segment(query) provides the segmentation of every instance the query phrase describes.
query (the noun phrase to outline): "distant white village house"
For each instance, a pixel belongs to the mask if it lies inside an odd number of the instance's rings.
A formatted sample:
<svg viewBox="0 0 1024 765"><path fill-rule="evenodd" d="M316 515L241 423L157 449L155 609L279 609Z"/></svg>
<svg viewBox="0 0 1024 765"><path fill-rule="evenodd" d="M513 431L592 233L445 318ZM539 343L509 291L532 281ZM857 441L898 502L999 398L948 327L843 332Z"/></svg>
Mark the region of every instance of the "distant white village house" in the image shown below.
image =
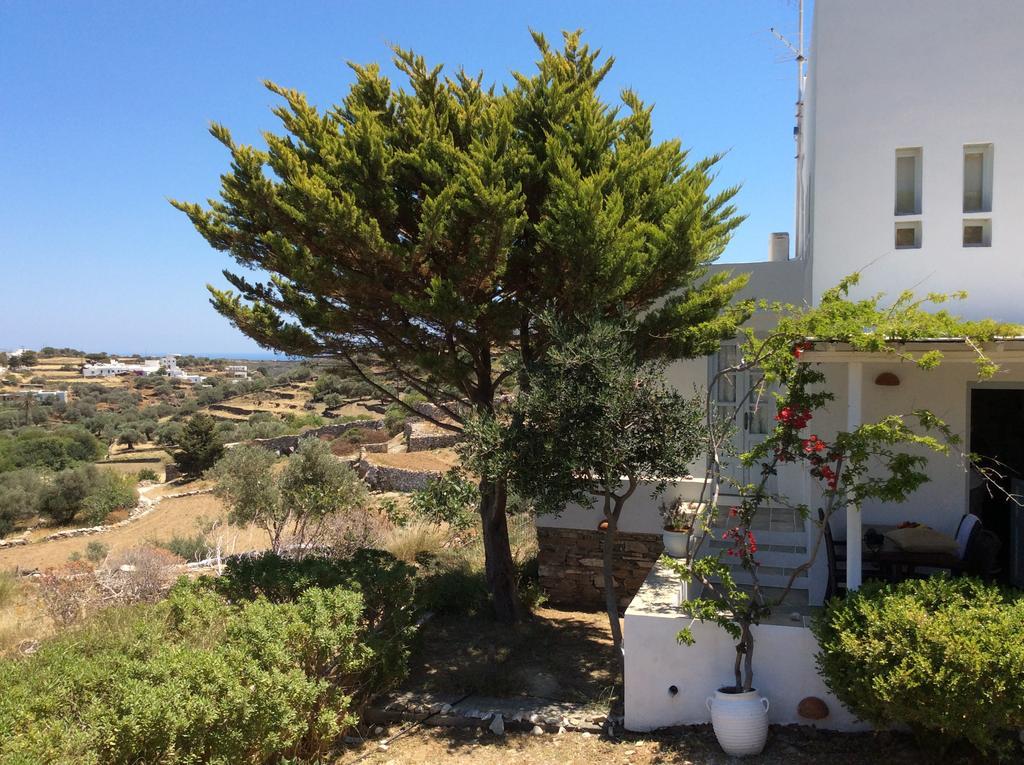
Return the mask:
<svg viewBox="0 0 1024 765"><path fill-rule="evenodd" d="M94 363L88 363L83 366L82 373L84 377L107 377L124 375L147 376L164 370L169 377L194 384L203 382L207 377L196 374L190 374L179 368L174 355L168 355L158 359L148 359L140 363L125 363L114 358L110 362Z"/></svg>
<svg viewBox="0 0 1024 765"><path fill-rule="evenodd" d="M14 392L9 392L0 394L0 401L14 401L27 398L34 398L39 401L66 404L69 393L65 390L56 390L50 391L33 388L27 388Z"/></svg>

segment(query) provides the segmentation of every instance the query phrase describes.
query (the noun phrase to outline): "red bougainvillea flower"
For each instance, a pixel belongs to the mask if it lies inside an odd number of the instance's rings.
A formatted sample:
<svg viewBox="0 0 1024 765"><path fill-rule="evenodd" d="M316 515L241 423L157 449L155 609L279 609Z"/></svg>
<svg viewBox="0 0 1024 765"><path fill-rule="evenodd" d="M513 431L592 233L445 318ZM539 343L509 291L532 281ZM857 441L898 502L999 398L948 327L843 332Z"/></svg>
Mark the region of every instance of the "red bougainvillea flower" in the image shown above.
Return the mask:
<svg viewBox="0 0 1024 765"><path fill-rule="evenodd" d="M803 429L812 418L810 410L805 407L797 409L786 405L775 415L775 420L796 430Z"/></svg>
<svg viewBox="0 0 1024 765"><path fill-rule="evenodd" d="M824 451L827 449L827 444L816 436L813 434L806 439L802 441L802 447L804 452L808 454L816 453Z"/></svg>

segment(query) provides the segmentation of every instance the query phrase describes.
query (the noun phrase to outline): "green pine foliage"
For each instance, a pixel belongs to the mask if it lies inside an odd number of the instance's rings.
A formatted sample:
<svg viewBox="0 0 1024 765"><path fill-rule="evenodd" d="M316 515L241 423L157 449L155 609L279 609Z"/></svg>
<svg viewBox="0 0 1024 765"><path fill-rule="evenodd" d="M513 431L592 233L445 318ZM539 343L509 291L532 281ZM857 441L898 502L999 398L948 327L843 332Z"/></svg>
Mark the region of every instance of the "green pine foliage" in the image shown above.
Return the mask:
<svg viewBox="0 0 1024 765"><path fill-rule="evenodd" d="M265 150L236 142L227 127L216 123L210 133L230 151L231 169L222 176L220 197L208 205L174 201L213 248L229 253L245 271L225 271L233 290L210 288L213 306L235 326L264 346L291 354L342 359L391 399L400 393L388 380L423 394L447 415L440 426L459 431L468 411L489 413L512 372L498 357L511 349L528 362L542 353L549 338L535 317L548 307L568 317L580 312L638 320L637 351L647 358L675 358L709 353L748 316L749 305L730 303L747 278L707 273L741 220L732 203L736 187L712 190L719 156L693 159L678 140L655 142L651 108L628 89L612 104L598 94L613 62L581 42L580 32L566 33L561 50L534 33L539 55L534 71L514 74L513 84L501 90L462 70L447 75L411 51L394 48L394 61L406 82L397 88L376 65L351 65L356 79L340 103L318 110L300 91L265 83L283 102L274 109L282 130L264 133ZM498 618L517 618L513 563L505 528L505 493L498 480L481 487L481 520ZM373 369L360 367L359 357L376 359Z"/></svg>
<svg viewBox="0 0 1024 765"><path fill-rule="evenodd" d="M197 476L214 465L223 453L223 445L217 433L215 420L209 415L199 413L192 416L185 425L177 442L179 449L174 456L178 466L186 475Z"/></svg>

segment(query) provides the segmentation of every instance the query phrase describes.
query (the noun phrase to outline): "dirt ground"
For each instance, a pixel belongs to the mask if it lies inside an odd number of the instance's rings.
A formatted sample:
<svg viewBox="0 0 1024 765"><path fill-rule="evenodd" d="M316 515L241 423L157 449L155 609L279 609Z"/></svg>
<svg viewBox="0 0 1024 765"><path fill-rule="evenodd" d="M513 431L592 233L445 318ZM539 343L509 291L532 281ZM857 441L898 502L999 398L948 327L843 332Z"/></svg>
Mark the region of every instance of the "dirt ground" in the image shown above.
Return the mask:
<svg viewBox="0 0 1024 765"><path fill-rule="evenodd" d="M502 737L478 730L414 727L394 726L369 743L354 746L335 761L335 765L410 765L414 763L470 763L476 765L590 765L598 763L638 765L712 765L743 762L753 765L799 765L825 763L829 765L905 765L932 762L919 751L909 736L898 734L836 734L799 726L772 727L763 755L741 759L726 756L719 748L709 725L645 734L631 734L618 738L571 732L535 736L528 733L509 733ZM971 763L970 759L954 757L939 760L944 763ZM378 741L387 741L409 727L408 732L380 747Z"/></svg>

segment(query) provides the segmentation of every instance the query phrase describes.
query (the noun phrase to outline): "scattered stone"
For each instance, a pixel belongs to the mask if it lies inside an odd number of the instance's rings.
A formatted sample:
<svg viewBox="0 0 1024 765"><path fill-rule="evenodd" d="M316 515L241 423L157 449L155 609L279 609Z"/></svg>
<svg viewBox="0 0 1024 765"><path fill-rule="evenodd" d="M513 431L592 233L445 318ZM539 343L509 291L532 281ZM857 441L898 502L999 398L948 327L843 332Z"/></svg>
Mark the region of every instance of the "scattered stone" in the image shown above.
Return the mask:
<svg viewBox="0 0 1024 765"><path fill-rule="evenodd" d="M531 730L531 734L535 736L544 735L544 729L538 725L534 725Z"/></svg>
<svg viewBox="0 0 1024 765"><path fill-rule="evenodd" d="M584 738L589 738L591 735L591 733L587 731L585 731L580 735Z"/></svg>
<svg viewBox="0 0 1024 765"><path fill-rule="evenodd" d="M385 730L383 726L377 725L372 730L373 734L378 736L382 734L383 734L384 730Z"/></svg>
<svg viewBox="0 0 1024 765"><path fill-rule="evenodd" d="M444 715L449 713L452 708L451 704L445 703L440 706L440 714Z"/></svg>
<svg viewBox="0 0 1024 765"><path fill-rule="evenodd" d="M378 744L377 749L379 751L384 752L388 751L388 747L389 748L387 744L383 742L382 742Z"/></svg>
<svg viewBox="0 0 1024 765"><path fill-rule="evenodd" d="M488 727L491 732L500 736L504 735L505 730L504 721L502 715L496 714Z"/></svg>
<svg viewBox="0 0 1024 765"><path fill-rule="evenodd" d="M567 729L563 726L559 726L558 730L557 731L557 735L561 735L565 733Z"/></svg>
<svg viewBox="0 0 1024 765"><path fill-rule="evenodd" d="M541 717L537 713L533 713L529 715L528 719L530 723L535 724L539 723L541 721Z"/></svg>

